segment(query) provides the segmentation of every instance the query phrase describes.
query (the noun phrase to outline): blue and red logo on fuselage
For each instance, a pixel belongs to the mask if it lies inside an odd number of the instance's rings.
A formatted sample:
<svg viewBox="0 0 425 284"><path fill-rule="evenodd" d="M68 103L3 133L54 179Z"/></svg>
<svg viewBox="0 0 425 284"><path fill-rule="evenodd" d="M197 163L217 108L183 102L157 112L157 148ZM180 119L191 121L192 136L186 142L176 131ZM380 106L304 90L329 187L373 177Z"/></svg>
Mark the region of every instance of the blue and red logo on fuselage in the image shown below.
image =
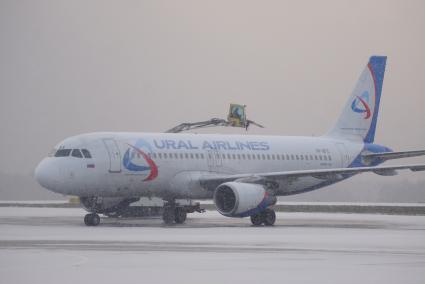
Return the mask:
<svg viewBox="0 0 425 284"><path fill-rule="evenodd" d="M125 153L123 159L123 166L128 170L133 172L144 173L149 171L149 173L143 181L149 181L155 179L158 175L158 168L155 163L151 158L144 150L152 151L151 147L149 143L142 139L138 139L135 145L128 144L129 147Z"/></svg>
<svg viewBox="0 0 425 284"><path fill-rule="evenodd" d="M370 118L371 114L371 110L369 106L369 93L368 91L364 91L361 96L356 96L351 105L351 109L355 112L358 113L363 113L365 114L364 119L366 119Z"/></svg>

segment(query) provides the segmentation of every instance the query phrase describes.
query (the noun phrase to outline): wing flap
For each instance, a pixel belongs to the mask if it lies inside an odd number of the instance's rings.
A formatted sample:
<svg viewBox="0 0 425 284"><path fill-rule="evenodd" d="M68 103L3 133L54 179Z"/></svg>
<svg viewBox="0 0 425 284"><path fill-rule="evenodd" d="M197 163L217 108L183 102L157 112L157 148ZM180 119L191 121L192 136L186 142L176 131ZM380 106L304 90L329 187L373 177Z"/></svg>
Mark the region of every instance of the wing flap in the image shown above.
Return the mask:
<svg viewBox="0 0 425 284"><path fill-rule="evenodd" d="M389 166L367 167L346 168L324 169L276 172L260 173L254 173L230 175L210 175L201 177L200 182L201 186L210 190L214 190L218 185L225 182L234 181L250 183L265 184L269 182L273 183L275 181L284 181L291 182L302 177L311 177L324 180L332 179L333 180L339 180L351 175L367 172L373 172L378 174L387 176L396 174L396 170L404 170L408 169L412 171L425 171L425 164L420 164L416 165L403 165Z"/></svg>
<svg viewBox="0 0 425 284"><path fill-rule="evenodd" d="M362 154L362 157L365 162L366 163L370 163L375 160L386 161L386 160L403 158L414 157L425 155L425 150L416 150L414 151L407 151L393 152L373 153L368 153Z"/></svg>

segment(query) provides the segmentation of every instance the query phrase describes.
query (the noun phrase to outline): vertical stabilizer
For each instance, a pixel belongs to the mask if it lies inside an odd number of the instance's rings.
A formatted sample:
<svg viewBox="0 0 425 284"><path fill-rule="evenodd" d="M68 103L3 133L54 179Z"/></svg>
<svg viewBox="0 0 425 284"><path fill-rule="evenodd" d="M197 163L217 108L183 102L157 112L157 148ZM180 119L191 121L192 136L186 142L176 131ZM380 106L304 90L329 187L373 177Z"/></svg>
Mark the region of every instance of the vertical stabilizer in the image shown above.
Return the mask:
<svg viewBox="0 0 425 284"><path fill-rule="evenodd" d="M387 56L371 56L358 81L335 126L327 135L337 137L344 139L364 141L366 143L373 143L375 134L382 88Z"/></svg>

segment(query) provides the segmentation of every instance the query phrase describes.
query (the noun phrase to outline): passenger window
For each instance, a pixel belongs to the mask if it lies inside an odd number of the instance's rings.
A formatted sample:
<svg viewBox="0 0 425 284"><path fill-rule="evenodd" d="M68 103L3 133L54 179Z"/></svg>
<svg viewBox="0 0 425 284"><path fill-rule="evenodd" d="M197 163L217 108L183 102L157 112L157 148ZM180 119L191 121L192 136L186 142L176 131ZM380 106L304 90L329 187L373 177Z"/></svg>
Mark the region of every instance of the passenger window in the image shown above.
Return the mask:
<svg viewBox="0 0 425 284"><path fill-rule="evenodd" d="M161 160L162 158L162 153L158 153L158 156Z"/></svg>
<svg viewBox="0 0 425 284"><path fill-rule="evenodd" d="M222 158L225 159L226 159L226 155L224 154L222 154Z"/></svg>
<svg viewBox="0 0 425 284"><path fill-rule="evenodd" d="M83 156L80 150L78 149L73 149L72 152L72 154L70 154L74 157L81 158L83 158Z"/></svg>
<svg viewBox="0 0 425 284"><path fill-rule="evenodd" d="M200 155L201 159L204 159L204 154L201 153Z"/></svg>
<svg viewBox="0 0 425 284"><path fill-rule="evenodd" d="M193 159L194 158L193 153L190 153L190 158Z"/></svg>
<svg viewBox="0 0 425 284"><path fill-rule="evenodd" d="M250 154L247 154L248 161L249 160L251 160L251 158Z"/></svg>
<svg viewBox="0 0 425 284"><path fill-rule="evenodd" d="M274 159L275 161L275 155L273 154L271 156L273 161Z"/></svg>
<svg viewBox="0 0 425 284"><path fill-rule="evenodd" d="M331 161L332 159L330 155L328 155L328 160Z"/></svg>
<svg viewBox="0 0 425 284"><path fill-rule="evenodd" d="M304 160L304 159L303 155L300 155L300 159L303 160Z"/></svg>
<svg viewBox="0 0 425 284"><path fill-rule="evenodd" d="M231 159L231 155L229 154L227 154L227 158L230 159Z"/></svg>
<svg viewBox="0 0 425 284"><path fill-rule="evenodd" d="M236 155L234 154L232 154L232 158L235 159L236 159Z"/></svg>
<svg viewBox="0 0 425 284"><path fill-rule="evenodd" d="M315 160L318 160L318 158L316 154L315 156Z"/></svg>
<svg viewBox="0 0 425 284"><path fill-rule="evenodd" d="M259 154L257 154L257 159L260 160L261 160L261 155Z"/></svg>
<svg viewBox="0 0 425 284"><path fill-rule="evenodd" d="M290 158L289 154L286 154L286 160L290 160Z"/></svg>
<svg viewBox="0 0 425 284"><path fill-rule="evenodd" d="M245 159L245 154L242 154L242 159L246 160Z"/></svg>
<svg viewBox="0 0 425 284"><path fill-rule="evenodd" d="M184 155L183 157L183 153L180 153L180 159L183 159Z"/></svg>
<svg viewBox="0 0 425 284"><path fill-rule="evenodd" d="M167 159L168 156L167 153L164 153L164 159Z"/></svg>
<svg viewBox="0 0 425 284"><path fill-rule="evenodd" d="M319 156L319 160L322 160L322 156L320 154Z"/></svg>
<svg viewBox="0 0 425 284"><path fill-rule="evenodd" d="M195 158L198 159L199 159L199 154L197 153L195 153Z"/></svg>
<svg viewBox="0 0 425 284"><path fill-rule="evenodd" d="M299 156L297 155L295 155L297 161L298 159L299 161Z"/></svg>
<svg viewBox="0 0 425 284"><path fill-rule="evenodd" d="M87 149L83 149L81 150L84 157L87 158L92 158L91 154L90 153Z"/></svg>
<svg viewBox="0 0 425 284"><path fill-rule="evenodd" d="M271 155L267 154L267 160L270 160L270 156Z"/></svg>
<svg viewBox="0 0 425 284"><path fill-rule="evenodd" d="M241 158L240 154L237 154L237 159L240 160Z"/></svg>
<svg viewBox="0 0 425 284"><path fill-rule="evenodd" d="M175 159L178 159L178 155L179 154L175 153L174 154Z"/></svg>
<svg viewBox="0 0 425 284"><path fill-rule="evenodd" d="M188 159L189 157L188 153L185 153L185 158Z"/></svg>
<svg viewBox="0 0 425 284"><path fill-rule="evenodd" d="M276 156L277 160L280 160L280 155L278 153Z"/></svg>
<svg viewBox="0 0 425 284"><path fill-rule="evenodd" d="M262 160L265 160L266 158L264 154L262 154Z"/></svg>
<svg viewBox="0 0 425 284"><path fill-rule="evenodd" d="M295 155L291 154L291 160L294 160L294 156Z"/></svg>
<svg viewBox="0 0 425 284"><path fill-rule="evenodd" d="M311 161L312 159L313 161L313 156L311 155L309 155Z"/></svg>
<svg viewBox="0 0 425 284"><path fill-rule="evenodd" d="M66 157L70 155L71 151L71 149L59 149L55 154L54 156L57 157Z"/></svg>

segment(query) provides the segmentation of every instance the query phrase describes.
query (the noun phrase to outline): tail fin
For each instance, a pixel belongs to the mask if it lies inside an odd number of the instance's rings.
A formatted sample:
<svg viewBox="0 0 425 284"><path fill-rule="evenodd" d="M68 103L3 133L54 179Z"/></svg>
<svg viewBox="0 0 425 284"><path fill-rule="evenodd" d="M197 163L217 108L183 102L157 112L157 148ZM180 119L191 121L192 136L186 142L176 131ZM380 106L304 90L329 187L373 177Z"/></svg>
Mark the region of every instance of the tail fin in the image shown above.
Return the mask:
<svg viewBox="0 0 425 284"><path fill-rule="evenodd" d="M327 134L330 136L353 140L362 140L366 143L373 143L374 139L381 95L387 56L372 56L357 82L355 87L336 124L332 130Z"/></svg>

